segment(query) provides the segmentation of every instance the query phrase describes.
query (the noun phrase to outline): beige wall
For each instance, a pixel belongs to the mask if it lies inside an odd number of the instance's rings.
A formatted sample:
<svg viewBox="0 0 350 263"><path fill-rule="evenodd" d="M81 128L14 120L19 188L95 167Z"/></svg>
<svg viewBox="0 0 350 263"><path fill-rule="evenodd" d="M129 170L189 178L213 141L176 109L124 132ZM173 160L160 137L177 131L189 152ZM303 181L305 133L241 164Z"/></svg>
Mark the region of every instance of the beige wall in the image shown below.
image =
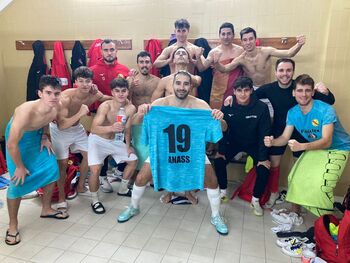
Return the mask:
<svg viewBox="0 0 350 263"><path fill-rule="evenodd" d="M193 1L177 0L170 1L158 0L62 0L58 1L52 0L14 0L5 10L0 13L0 29L2 64L0 59L0 77L1 81L0 91L1 113L0 132L3 131L5 123L12 113L15 106L24 101L25 95L27 74L33 55L32 51L16 51L14 41L23 39L42 40L76 39L80 40L110 37L116 39L131 38L133 42L133 51L120 51L118 56L120 61L130 67L135 67L135 56L143 47L143 40L150 38L168 38L173 29L173 23L176 18L186 17L191 23L191 38L201 37L216 38L218 34L218 27L222 22L229 21L234 24L237 32L246 26L250 26L256 29L259 37L269 37L292 36L304 33L307 37L307 43L296 57L297 66L295 74L308 73L318 80L323 80L333 89L337 100L336 107L345 127L350 131L350 117L346 113L346 106L349 102L350 95L346 92L347 88L343 83L349 83L349 54L350 39L349 34L349 0L311 0L307 1L299 0L292 1L288 0L197 0ZM342 190L350 181L346 176L350 170L344 173ZM286 175L289 166L290 160L286 160L283 170ZM47 59L52 57L52 52L47 52ZM70 58L70 51L66 51L66 58ZM1 68L5 75L1 75Z"/></svg>

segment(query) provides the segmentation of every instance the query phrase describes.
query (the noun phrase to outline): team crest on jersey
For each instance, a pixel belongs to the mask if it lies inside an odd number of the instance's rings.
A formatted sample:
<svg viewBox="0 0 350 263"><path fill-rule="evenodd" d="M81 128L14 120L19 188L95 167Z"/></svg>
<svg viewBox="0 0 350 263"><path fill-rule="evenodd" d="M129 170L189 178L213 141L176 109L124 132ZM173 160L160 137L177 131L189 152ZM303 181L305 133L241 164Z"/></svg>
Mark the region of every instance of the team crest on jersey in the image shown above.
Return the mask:
<svg viewBox="0 0 350 263"><path fill-rule="evenodd" d="M102 74L98 74L100 75L102 80L105 81L105 78L104 73L100 73Z"/></svg>
<svg viewBox="0 0 350 263"><path fill-rule="evenodd" d="M317 119L313 119L312 121L312 125L315 127L319 126L319 120Z"/></svg>

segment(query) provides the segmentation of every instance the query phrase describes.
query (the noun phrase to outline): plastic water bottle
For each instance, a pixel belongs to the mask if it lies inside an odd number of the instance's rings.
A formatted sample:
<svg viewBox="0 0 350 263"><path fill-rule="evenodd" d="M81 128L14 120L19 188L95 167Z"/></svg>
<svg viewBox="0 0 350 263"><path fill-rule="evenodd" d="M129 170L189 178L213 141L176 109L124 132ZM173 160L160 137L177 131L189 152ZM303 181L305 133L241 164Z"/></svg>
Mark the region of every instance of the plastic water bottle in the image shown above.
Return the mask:
<svg viewBox="0 0 350 263"><path fill-rule="evenodd" d="M125 108L123 107L121 107L118 112L117 116L116 117L116 122L122 123L124 126L126 123L127 119L125 111ZM115 136L115 140L123 142L124 140L124 132L117 132Z"/></svg>

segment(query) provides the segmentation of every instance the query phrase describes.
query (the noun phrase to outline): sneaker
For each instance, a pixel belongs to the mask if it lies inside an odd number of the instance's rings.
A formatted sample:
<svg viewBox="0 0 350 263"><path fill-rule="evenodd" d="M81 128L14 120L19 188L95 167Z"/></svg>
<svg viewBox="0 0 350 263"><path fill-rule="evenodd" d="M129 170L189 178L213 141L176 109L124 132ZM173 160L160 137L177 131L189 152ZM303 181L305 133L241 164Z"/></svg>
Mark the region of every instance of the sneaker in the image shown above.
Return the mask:
<svg viewBox="0 0 350 263"><path fill-rule="evenodd" d="M276 244L280 247L292 246L297 244L300 243L304 243L308 241L308 238L306 237L302 238L298 237L290 237L286 238L281 238L276 240Z"/></svg>
<svg viewBox="0 0 350 263"><path fill-rule="evenodd" d="M275 214L271 214L274 222L278 224L292 224L298 226L302 224L303 222L303 218L295 213L293 212L287 214L285 213Z"/></svg>
<svg viewBox="0 0 350 263"><path fill-rule="evenodd" d="M119 223L123 223L129 220L130 219L134 216L140 213L140 210L137 208L135 208L130 205L129 207L118 216L117 220Z"/></svg>
<svg viewBox="0 0 350 263"><path fill-rule="evenodd" d="M78 194L75 187L73 188L71 188L67 195L66 199L69 200L71 200L75 198L75 196L76 198Z"/></svg>
<svg viewBox="0 0 350 263"><path fill-rule="evenodd" d="M259 200L260 199L255 199L254 201L254 197L252 197L251 206L253 209L253 213L257 216L263 216L263 210L260 205Z"/></svg>
<svg viewBox="0 0 350 263"><path fill-rule="evenodd" d="M107 178L108 177L105 177L101 179L101 184L102 182L101 189L102 191L106 193L110 193L113 192L113 189Z"/></svg>
<svg viewBox="0 0 350 263"><path fill-rule="evenodd" d="M214 217L211 217L211 224L215 226L217 232L222 235L226 235L228 234L228 230L227 226L223 220L223 218L219 215L218 215Z"/></svg>
<svg viewBox="0 0 350 263"><path fill-rule="evenodd" d="M40 195L36 192L38 191L33 191L29 193L23 196L22 195L22 199L30 199L38 197Z"/></svg>
<svg viewBox="0 0 350 263"><path fill-rule="evenodd" d="M298 243L294 245L290 245L288 246L282 247L282 252L287 255L291 257L300 258L301 258L302 254L302 247L303 247L302 243Z"/></svg>
<svg viewBox="0 0 350 263"><path fill-rule="evenodd" d="M279 196L276 200L275 203L277 204L281 204L285 202L285 197L286 199L287 192L286 190L282 190L279 194Z"/></svg>
<svg viewBox="0 0 350 263"><path fill-rule="evenodd" d="M230 199L225 195L226 196L223 196L219 199L221 199L221 203L228 203Z"/></svg>
<svg viewBox="0 0 350 263"><path fill-rule="evenodd" d="M264 208L268 208L266 209L272 208L275 204L275 203L279 196L279 193L277 192L275 193L271 193L269 199L264 206Z"/></svg>

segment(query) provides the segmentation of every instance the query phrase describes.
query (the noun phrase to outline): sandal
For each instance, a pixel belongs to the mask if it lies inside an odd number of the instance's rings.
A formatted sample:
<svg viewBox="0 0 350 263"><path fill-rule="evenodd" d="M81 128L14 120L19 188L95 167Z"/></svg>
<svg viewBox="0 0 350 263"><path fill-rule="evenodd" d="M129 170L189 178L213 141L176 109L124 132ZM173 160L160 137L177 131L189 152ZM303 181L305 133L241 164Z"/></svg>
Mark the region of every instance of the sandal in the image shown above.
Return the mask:
<svg viewBox="0 0 350 263"><path fill-rule="evenodd" d="M46 215L40 215L40 218L48 218L62 220L66 219L70 216L67 213L61 210L62 211L56 211L55 213Z"/></svg>
<svg viewBox="0 0 350 263"><path fill-rule="evenodd" d="M93 204L91 204L91 205L93 212L97 214L101 214L105 213L105 209L101 202L97 202Z"/></svg>
<svg viewBox="0 0 350 263"><path fill-rule="evenodd" d="M8 245L16 245L21 242L20 235L19 237L19 233L17 230L16 234L11 234L10 235L9 230L6 231L5 243ZM12 241L8 238L14 238L14 240Z"/></svg>

